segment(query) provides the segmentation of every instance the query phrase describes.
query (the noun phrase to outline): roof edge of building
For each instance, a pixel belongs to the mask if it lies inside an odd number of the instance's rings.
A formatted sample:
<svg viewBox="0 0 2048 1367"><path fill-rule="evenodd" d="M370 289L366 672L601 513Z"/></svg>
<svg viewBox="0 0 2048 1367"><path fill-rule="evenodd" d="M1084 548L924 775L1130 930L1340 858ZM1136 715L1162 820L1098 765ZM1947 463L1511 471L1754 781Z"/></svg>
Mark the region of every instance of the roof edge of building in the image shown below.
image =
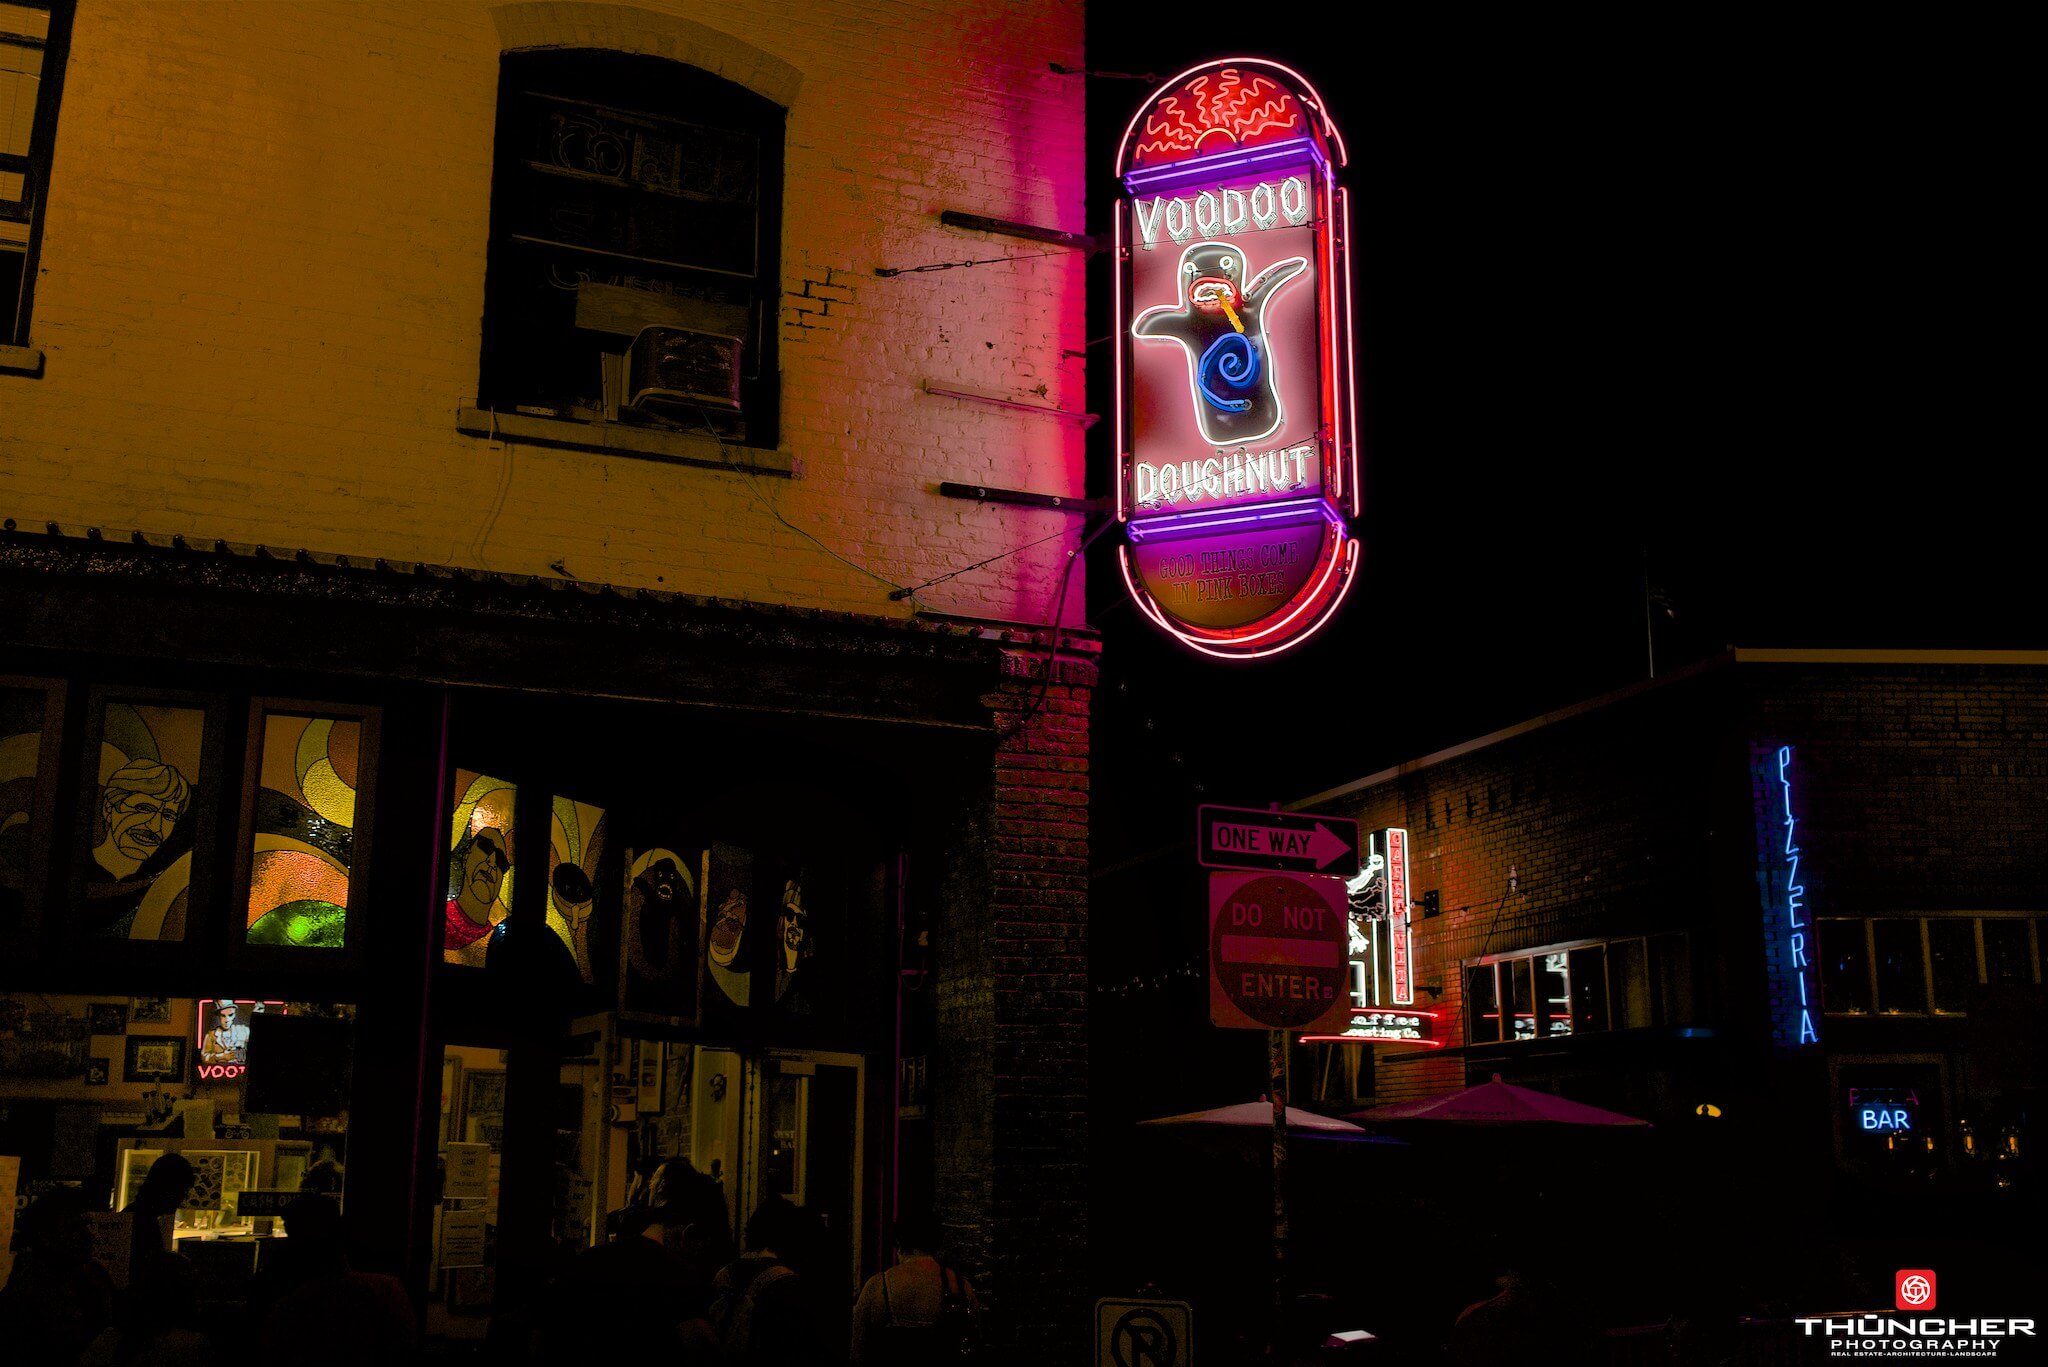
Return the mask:
<svg viewBox="0 0 2048 1367"><path fill-rule="evenodd" d="M1843 648L1782 648L1734 647L1652 679L1646 679L1383 769L1286 804L1288 810L1304 810L1354 794L1529 733L1642 696L1646 693L1730 666L1766 664L1947 666L1952 665L2048 667L2048 650L1994 649Z"/></svg>
<svg viewBox="0 0 2048 1367"><path fill-rule="evenodd" d="M1287 810L1304 810L1321 803L1340 799L1401 777L1518 737L1723 668L1734 662L1736 652L1730 651L1696 661L1657 677L1640 680L1623 687L1499 729L1411 760L1403 761L1357 779L1285 804Z"/></svg>

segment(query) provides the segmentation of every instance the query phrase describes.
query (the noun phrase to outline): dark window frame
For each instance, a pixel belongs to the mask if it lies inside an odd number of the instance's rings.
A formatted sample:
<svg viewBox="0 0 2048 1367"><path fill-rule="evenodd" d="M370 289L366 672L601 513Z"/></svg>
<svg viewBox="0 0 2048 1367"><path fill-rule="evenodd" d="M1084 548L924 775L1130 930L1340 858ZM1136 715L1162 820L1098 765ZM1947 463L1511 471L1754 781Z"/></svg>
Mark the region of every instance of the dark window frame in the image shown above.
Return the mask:
<svg viewBox="0 0 2048 1367"><path fill-rule="evenodd" d="M0 154L0 169L25 177L21 200L4 202L0 217L27 225L28 237L20 253L10 246L0 250L21 257L20 287L12 291L0 329L0 345L28 346L55 141L56 125L68 59L75 0L38 0L23 7L44 10L48 15L48 35L43 40L9 34L8 45L39 48L44 55L27 155Z"/></svg>
<svg viewBox="0 0 2048 1367"><path fill-rule="evenodd" d="M636 416L606 412L610 399L579 366L598 372L607 354L622 357L631 338L593 332L575 325L577 292L564 278L615 285L673 299L707 299L706 308L725 314L745 311L739 417L689 412L671 420L642 417L649 430L713 436L733 446L773 449L779 442L779 344L782 255L781 229L787 109L703 69L660 58L600 48L510 50L501 57L489 242L478 378L478 408L507 413L523 410L593 426ZM671 243L686 241L692 214L715 235L745 198L697 194L681 182L694 168L720 186L729 169L713 149L743 144L753 157L751 273L733 269L738 261L681 261L682 251L659 256L625 249L650 245L672 210ZM578 107L609 131L636 129L620 174L578 174L565 160L546 164L530 155L549 108ZM651 146L683 157L677 182L665 189L641 173ZM542 213L564 222L584 210L590 236L532 232ZM600 245L601 227L624 235Z"/></svg>
<svg viewBox="0 0 2048 1367"><path fill-rule="evenodd" d="M1859 939L1863 952L1861 971L1865 986L1864 1009L1844 1010L1828 1006L1824 990L1823 1013L1832 1017L1899 1018L1920 1019L1966 1015L1962 1006L1950 1006L1937 985L1931 926L1938 923L1970 925L1974 959L1971 986L1991 983L1991 954L1986 943L1985 926L1996 923L2016 925L2026 932L2025 960L2021 964L2020 983L2035 986L2043 982L2043 960L2048 944L2041 943L2039 912L1923 912L1901 911L1861 916L1818 918L1816 923L1818 956L1829 955L1829 935L1847 932ZM1875 933L1880 922L1907 922L1918 926L1920 1004L1905 1008L1887 1007L1881 989Z"/></svg>
<svg viewBox="0 0 2048 1367"><path fill-rule="evenodd" d="M1464 1015L1466 1043L1474 1045L1510 1045L1562 1040L1578 1034L1601 1034L1690 1023L1696 1008L1691 989L1691 933L1681 931L1569 941L1502 952L1462 961L1463 981L1469 985L1475 974L1490 975L1496 984L1495 998L1498 1034L1490 1037L1480 1031L1468 993ZM1563 955L1567 1030L1553 1028L1560 1020L1546 1002L1535 1000L1542 958ZM1531 994L1531 1034L1518 1035L1513 1027L1514 1009L1509 1003L1519 964L1527 969ZM1624 1023L1616 1002L1627 999L1630 985L1620 979L1631 967L1641 970L1641 981L1634 985L1649 1019ZM1571 965L1573 958L1590 967L1597 965L1598 1010L1581 1015L1581 1008L1596 986L1591 977L1583 984ZM1635 946L1629 955L1617 955L1618 946Z"/></svg>

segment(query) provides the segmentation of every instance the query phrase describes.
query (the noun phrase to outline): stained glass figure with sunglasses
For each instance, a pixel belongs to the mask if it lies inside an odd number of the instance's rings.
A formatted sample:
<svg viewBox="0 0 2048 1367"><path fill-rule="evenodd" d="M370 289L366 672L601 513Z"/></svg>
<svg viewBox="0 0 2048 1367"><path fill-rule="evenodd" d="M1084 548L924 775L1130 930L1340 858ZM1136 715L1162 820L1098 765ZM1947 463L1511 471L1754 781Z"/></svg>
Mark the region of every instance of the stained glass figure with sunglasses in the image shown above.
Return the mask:
<svg viewBox="0 0 2048 1367"><path fill-rule="evenodd" d="M497 826L484 826L466 835L450 854L450 890L446 905L444 949L450 957L470 961L469 951L474 946L475 962L481 966L484 949L481 943L492 929L494 916L498 915L499 894L511 864L509 838Z"/></svg>

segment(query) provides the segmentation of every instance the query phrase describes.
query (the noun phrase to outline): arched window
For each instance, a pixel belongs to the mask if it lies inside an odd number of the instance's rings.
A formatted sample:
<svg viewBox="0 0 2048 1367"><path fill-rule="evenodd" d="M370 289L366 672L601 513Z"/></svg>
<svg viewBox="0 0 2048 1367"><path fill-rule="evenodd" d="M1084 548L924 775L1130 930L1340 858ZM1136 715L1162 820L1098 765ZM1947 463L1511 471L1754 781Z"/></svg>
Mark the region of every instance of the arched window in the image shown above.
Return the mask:
<svg viewBox="0 0 2048 1367"><path fill-rule="evenodd" d="M785 111L771 101L703 70L651 57L600 50L511 51L502 57L479 393L480 407L575 420L624 422L684 430L752 447L776 443L776 321Z"/></svg>

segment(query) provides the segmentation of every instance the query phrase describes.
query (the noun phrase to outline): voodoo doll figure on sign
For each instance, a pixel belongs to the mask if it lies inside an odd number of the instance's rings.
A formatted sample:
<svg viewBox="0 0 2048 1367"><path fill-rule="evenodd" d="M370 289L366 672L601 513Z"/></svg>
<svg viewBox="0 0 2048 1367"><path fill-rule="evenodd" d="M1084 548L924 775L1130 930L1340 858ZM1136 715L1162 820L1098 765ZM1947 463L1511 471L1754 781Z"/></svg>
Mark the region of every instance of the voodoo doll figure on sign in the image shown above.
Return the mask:
<svg viewBox="0 0 2048 1367"><path fill-rule="evenodd" d="M1263 318L1266 305L1308 267L1304 257L1279 260L1247 281L1248 268L1243 252L1231 243L1195 242L1184 251L1178 276L1178 302L1149 309L1133 320L1132 333L1138 339L1177 342L1186 354L1194 407L1205 439L1219 448L1264 439L1282 426L1283 414Z"/></svg>

